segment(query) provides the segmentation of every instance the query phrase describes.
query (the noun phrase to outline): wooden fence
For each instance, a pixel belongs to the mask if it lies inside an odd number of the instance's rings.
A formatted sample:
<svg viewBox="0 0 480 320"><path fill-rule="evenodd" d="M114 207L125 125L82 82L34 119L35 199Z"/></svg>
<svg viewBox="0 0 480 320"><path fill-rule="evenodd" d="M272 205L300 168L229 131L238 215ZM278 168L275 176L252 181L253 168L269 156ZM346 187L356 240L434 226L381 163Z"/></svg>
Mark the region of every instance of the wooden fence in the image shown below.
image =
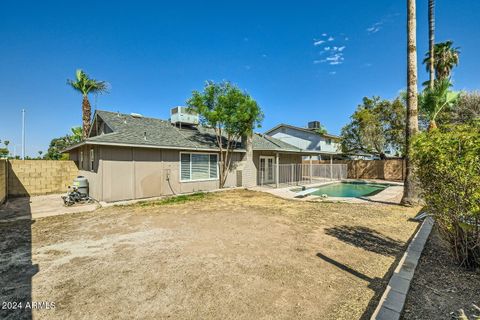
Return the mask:
<svg viewBox="0 0 480 320"><path fill-rule="evenodd" d="M347 164L348 176L349 179L377 179L395 181L403 181L405 176L405 164L403 159L389 159L385 160L334 160L333 164ZM313 160L312 163L317 164L327 164L331 161L325 160ZM304 160L304 163L309 163L309 160Z"/></svg>

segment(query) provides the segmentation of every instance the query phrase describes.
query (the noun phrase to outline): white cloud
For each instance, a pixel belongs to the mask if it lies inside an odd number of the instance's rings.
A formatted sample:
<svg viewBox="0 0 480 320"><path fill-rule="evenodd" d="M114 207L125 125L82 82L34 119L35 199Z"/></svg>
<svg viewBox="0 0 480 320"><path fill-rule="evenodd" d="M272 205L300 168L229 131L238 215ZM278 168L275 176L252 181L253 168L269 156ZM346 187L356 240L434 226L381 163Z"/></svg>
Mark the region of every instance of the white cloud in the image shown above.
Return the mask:
<svg viewBox="0 0 480 320"><path fill-rule="evenodd" d="M334 75L338 72L334 71L329 72L330 75Z"/></svg>
<svg viewBox="0 0 480 320"><path fill-rule="evenodd" d="M312 62L315 64L321 64L325 63L332 66L341 64L345 61L344 55L344 51L346 47L343 42L343 38L347 39L344 34L341 34L339 40L334 41L336 39L332 36L325 33L323 35L325 40L320 40L314 39L314 46L319 46L327 42L327 41L332 43L328 45L323 47L318 53L325 58L321 59L315 60Z"/></svg>
<svg viewBox="0 0 480 320"><path fill-rule="evenodd" d="M366 29L369 34L373 34L376 33L381 30L384 23L383 21L382 21L374 23L374 24L370 27Z"/></svg>
<svg viewBox="0 0 480 320"><path fill-rule="evenodd" d="M338 65L343 63L344 59L343 54L341 53L334 53L325 59L328 64L333 65Z"/></svg>
<svg viewBox="0 0 480 320"><path fill-rule="evenodd" d="M387 23L393 22L395 18L396 17L400 14L396 13L393 13L395 14L389 14L385 16L380 20L377 22L376 22L366 29L366 30L368 33L369 34L373 34L379 32L384 26Z"/></svg>
<svg viewBox="0 0 480 320"><path fill-rule="evenodd" d="M327 35L327 33L323 33L322 36L326 37Z"/></svg>

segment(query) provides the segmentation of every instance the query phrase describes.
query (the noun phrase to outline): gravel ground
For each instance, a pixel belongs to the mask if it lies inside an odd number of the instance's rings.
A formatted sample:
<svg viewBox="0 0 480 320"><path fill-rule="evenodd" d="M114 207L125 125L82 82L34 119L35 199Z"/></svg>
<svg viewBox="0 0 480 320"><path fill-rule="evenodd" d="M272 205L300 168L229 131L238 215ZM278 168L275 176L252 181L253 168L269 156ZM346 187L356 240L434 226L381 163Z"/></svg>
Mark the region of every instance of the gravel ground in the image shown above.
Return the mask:
<svg viewBox="0 0 480 320"><path fill-rule="evenodd" d="M406 243L417 228L417 223L410 221L418 210L393 205L301 202L281 199L265 193L238 190L205 195L190 201L172 203L142 204L101 209L94 212L72 214L25 221L0 222L0 284L0 301L10 310L0 310L0 319L26 319L182 319L368 319L385 287L391 272L404 251ZM12 310L15 303L22 303L22 307ZM27 306L31 300L37 304Z"/></svg>
<svg viewBox="0 0 480 320"><path fill-rule="evenodd" d="M458 267L449 252L448 246L441 238L436 228L434 228L426 244L415 273L406 302L402 319L406 320L435 319L457 319L459 314L459 310L463 309L468 318L474 320L476 316L480 318L480 312L473 307L472 304L480 306L480 272L468 271Z"/></svg>

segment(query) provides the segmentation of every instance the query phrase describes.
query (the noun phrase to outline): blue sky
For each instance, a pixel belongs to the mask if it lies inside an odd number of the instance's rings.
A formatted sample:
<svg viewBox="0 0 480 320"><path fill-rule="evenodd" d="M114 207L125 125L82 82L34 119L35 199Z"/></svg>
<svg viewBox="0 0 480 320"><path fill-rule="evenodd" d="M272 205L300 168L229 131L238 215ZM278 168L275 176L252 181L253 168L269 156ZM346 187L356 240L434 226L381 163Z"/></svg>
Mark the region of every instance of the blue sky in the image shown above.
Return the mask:
<svg viewBox="0 0 480 320"><path fill-rule="evenodd" d="M27 154L36 155L38 150L46 150L51 138L63 135L81 122L81 96L66 85L66 78L73 78L76 68L82 68L94 78L108 81L112 86L109 94L91 98L92 107L128 113L135 112L154 117L168 118L170 106L183 105L193 89L201 89L206 80L229 80L246 90L259 102L265 113L262 132L281 122L302 126L311 120L320 120L331 133L338 134L363 96L378 95L385 98L393 98L406 84L406 50L405 1L216 1L164 1L82 1L81 5L66 1L21 1L5 0L0 5L0 140L9 139L19 154L21 139L21 108L27 109ZM438 41L452 39L461 49L460 65L454 72L455 88L472 90L480 87L480 41L479 1L458 1L436 0L436 37ZM417 1L419 61L427 48L427 0ZM419 64L420 83L427 75L423 65Z"/></svg>

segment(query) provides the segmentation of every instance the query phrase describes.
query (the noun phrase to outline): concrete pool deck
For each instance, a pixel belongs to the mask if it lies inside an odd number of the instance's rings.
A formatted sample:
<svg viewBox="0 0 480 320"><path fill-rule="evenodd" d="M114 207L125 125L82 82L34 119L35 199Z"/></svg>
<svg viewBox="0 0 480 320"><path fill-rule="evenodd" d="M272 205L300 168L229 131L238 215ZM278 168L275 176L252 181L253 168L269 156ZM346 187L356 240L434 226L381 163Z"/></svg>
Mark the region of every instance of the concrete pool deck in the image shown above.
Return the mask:
<svg viewBox="0 0 480 320"><path fill-rule="evenodd" d="M377 203L382 204L400 204L403 192L403 182L379 180L345 179L341 181L337 180L299 186L292 186L281 188L256 187L250 188L252 190L266 192L282 198L303 201L345 202L350 203L369 203L373 204ZM298 194L291 189L304 187L308 188L312 188L340 182L358 182L360 181L370 183L390 184L390 186L376 194L372 196L354 198L350 197L330 197L324 198L320 196L312 195L308 195L304 197L298 197Z"/></svg>

